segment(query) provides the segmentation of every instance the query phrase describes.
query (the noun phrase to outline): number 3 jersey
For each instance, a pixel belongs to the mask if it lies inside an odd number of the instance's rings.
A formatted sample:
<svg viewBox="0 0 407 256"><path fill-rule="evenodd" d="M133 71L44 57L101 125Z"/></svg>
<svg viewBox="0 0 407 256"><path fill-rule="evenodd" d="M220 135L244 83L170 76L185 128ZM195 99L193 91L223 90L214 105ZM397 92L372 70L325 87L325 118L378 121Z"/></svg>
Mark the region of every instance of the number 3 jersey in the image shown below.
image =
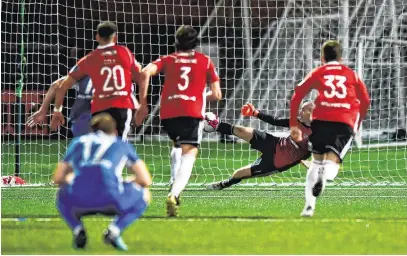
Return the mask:
<svg viewBox="0 0 407 256"><path fill-rule="evenodd" d="M165 82L162 91L160 106L160 118L163 119L178 117L191 117L203 119L206 105L206 85L219 81L214 65L210 58L204 54L196 51L179 52L160 58L153 62L157 67L157 72L162 72L165 77Z"/></svg>
<svg viewBox="0 0 407 256"><path fill-rule="evenodd" d="M138 77L140 72L140 66L135 59L133 55L127 47L111 44L100 46L83 58L77 64L78 68L69 73L70 76L77 81L88 75L93 82L94 92L91 104L91 112L93 113L112 108L135 109L137 102L133 93L134 89L132 82L133 78Z"/></svg>
<svg viewBox="0 0 407 256"><path fill-rule="evenodd" d="M312 89L318 90L318 95L315 101L315 108L312 114L314 120L346 123L356 131L358 125L367 113L368 106L361 105L359 99L367 99L362 102L369 102L369 96L365 85L353 70L348 67L337 62L330 62L317 68L310 72L300 84L295 88L295 92L298 96L299 101ZM297 122L297 110L300 103L296 101L291 101L290 126L295 126Z"/></svg>

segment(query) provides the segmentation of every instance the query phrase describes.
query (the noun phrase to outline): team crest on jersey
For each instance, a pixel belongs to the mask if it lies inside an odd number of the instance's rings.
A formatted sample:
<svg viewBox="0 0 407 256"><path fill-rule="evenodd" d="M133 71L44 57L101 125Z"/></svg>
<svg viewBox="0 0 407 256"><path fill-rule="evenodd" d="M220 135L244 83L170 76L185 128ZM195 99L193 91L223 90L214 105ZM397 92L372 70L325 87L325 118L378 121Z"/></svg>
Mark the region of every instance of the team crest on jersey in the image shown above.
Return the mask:
<svg viewBox="0 0 407 256"><path fill-rule="evenodd" d="M107 50L109 51L105 51L100 54L103 56L110 56L117 55L117 51L115 50Z"/></svg>

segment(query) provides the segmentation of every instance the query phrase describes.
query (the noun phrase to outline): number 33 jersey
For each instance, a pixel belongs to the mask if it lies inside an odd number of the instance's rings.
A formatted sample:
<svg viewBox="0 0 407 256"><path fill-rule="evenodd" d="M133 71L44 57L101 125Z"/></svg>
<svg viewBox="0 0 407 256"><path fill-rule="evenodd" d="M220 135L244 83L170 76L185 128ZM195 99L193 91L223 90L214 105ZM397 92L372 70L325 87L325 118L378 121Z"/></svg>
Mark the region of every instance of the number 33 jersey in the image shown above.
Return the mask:
<svg viewBox="0 0 407 256"><path fill-rule="evenodd" d="M111 44L108 45L100 46L79 61L76 69L69 74L72 78L78 81L87 75L92 79L94 91L91 106L91 112L94 113L110 108L135 109L137 102L133 93L134 87L132 80L139 77L141 67L139 63L135 60L133 55L127 47Z"/></svg>
<svg viewBox="0 0 407 256"><path fill-rule="evenodd" d="M153 62L157 67L157 72L162 72L165 77L165 82L162 91L160 106L160 118L163 119L178 117L191 117L203 119L204 117L206 101L206 85L219 81L214 65L210 58L204 54L194 51L188 52L179 52L160 58Z"/></svg>
<svg viewBox="0 0 407 256"><path fill-rule="evenodd" d="M318 96L315 101L315 108L312 115L314 120L337 122L344 123L356 130L359 122L365 116L360 116L360 109L367 109L367 106L361 106L359 99L365 98L365 99L369 100L369 96L365 85L353 70L348 67L337 62L328 62L328 63L317 68L308 74L305 78L295 89L295 93L302 97L312 89L318 90Z"/></svg>

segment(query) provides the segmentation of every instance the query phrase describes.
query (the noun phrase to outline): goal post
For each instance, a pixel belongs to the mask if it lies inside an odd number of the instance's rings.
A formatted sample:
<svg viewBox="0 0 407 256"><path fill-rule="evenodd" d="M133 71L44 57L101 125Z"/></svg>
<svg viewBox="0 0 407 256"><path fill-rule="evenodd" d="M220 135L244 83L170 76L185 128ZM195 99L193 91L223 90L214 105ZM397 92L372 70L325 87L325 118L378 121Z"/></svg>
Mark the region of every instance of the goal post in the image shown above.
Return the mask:
<svg viewBox="0 0 407 256"><path fill-rule="evenodd" d="M97 24L107 19L118 24L118 42L130 48L143 66L174 51L174 32L182 24L193 25L199 32L202 48L215 62L220 76L224 101L208 104L207 110L217 113L223 121L268 131L278 136L288 136L288 130L270 126L254 118L240 116L240 107L249 101L258 108L281 118L287 118L289 114L289 102L295 86L313 68L320 65L319 49L326 39L339 39L344 47L344 62L356 71L367 85L372 101L371 107L352 148L345 160L335 184L340 185L407 185L407 143L401 131L406 130L407 74L407 7L404 0L306 0L302 1L290 0L265 1L255 0L201 0L197 1L99 0L80 1L58 0L50 1L36 0L17 1L5 0L2 4L2 44L1 99L2 108L1 129L1 176L14 175L15 161L19 159L20 176L31 185L49 184L56 163L61 158L71 139L69 122L57 133L51 132L48 124L31 128L24 125L28 116L37 110L51 83L68 72L75 62L96 47L94 38ZM164 78L160 75L152 80L149 93L150 114L142 127L134 131L130 137L141 157L145 160L152 174L154 185L167 185L170 177L169 153L172 145L162 128L158 117L160 93ZM240 140L235 144L223 144L216 133L206 134L189 185L198 186L227 178L236 169L254 162L259 154ZM244 186L304 185L306 168L296 166L290 170L273 176L247 180ZM16 59L20 39L24 40L26 63L24 87L20 105L16 96L20 60ZM64 116L68 115L76 95L75 91L69 91L64 104ZM24 113L20 121L15 120L19 105ZM23 24L19 17L22 5L25 9ZM315 98L315 93L308 98ZM19 147L19 153L14 152Z"/></svg>

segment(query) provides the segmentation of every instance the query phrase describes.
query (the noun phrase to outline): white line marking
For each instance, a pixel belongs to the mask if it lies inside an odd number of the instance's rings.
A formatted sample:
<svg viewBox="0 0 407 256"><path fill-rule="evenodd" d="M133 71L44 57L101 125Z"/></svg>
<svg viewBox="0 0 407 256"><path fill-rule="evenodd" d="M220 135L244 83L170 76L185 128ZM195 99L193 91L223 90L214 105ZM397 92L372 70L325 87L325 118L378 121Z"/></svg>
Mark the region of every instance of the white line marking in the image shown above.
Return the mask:
<svg viewBox="0 0 407 256"><path fill-rule="evenodd" d="M225 191L267 191L280 190L278 191L285 190L299 190L304 191L304 186L298 187L285 187L281 186L265 187L258 187L252 186L254 187L246 187L230 188ZM350 187L333 187L327 186L326 188L329 190L407 190L407 187ZM19 189L50 190L57 190L57 187L28 187L6 186L2 186L1 189ZM186 188L185 191L209 191L204 187L202 188ZM151 187L150 190L164 191L168 191L168 187Z"/></svg>
<svg viewBox="0 0 407 256"><path fill-rule="evenodd" d="M278 198L302 198L305 196L301 195L296 195L298 196L290 195L278 195L269 194L265 195L252 195L254 196L246 195L193 195L195 196L189 195L182 195L182 198L198 198L196 199L205 198L271 198L269 199ZM390 196L384 195L360 195L338 196L329 196L323 195L324 198L407 198L407 196L389 195ZM25 200L30 199L41 199L45 198L49 199L49 197L43 196L37 196L39 197L32 196L29 196L21 198ZM16 198L4 198L3 196L2 200L16 200ZM152 195L156 198L166 198L167 196L168 195L162 196L156 196Z"/></svg>
<svg viewBox="0 0 407 256"><path fill-rule="evenodd" d="M326 218L321 219L315 218L294 218L290 219L256 218L227 218L222 216L214 218L150 218L142 218L138 221L152 222L166 222L170 221L185 222L207 222L212 221L223 220L233 222L274 222L278 223L289 222L315 222L338 223L356 223L375 222L398 223L407 223L407 219L354 219ZM23 220L18 218L2 218L1 221L4 222L23 222L27 221L42 222L62 222L62 219L58 218L28 218ZM97 222L106 221L112 221L112 218L86 218L85 221Z"/></svg>

